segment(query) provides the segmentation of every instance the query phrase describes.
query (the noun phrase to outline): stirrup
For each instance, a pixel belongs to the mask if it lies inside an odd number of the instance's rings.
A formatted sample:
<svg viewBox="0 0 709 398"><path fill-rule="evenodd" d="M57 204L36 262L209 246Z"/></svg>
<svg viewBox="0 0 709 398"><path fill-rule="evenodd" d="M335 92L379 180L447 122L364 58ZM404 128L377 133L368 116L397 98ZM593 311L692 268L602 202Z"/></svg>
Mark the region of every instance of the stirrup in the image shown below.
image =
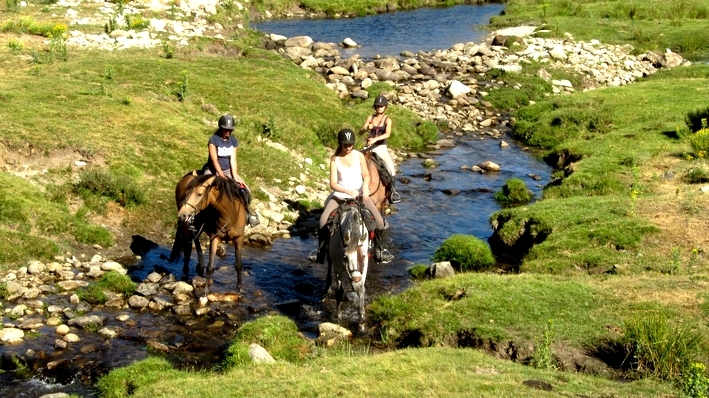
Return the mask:
<svg viewBox="0 0 709 398"><path fill-rule="evenodd" d="M375 249L375 260L382 264L386 264L390 262L394 259L394 255L390 253L387 249Z"/></svg>
<svg viewBox="0 0 709 398"><path fill-rule="evenodd" d="M259 219L256 215L252 214L248 216L248 223L252 228L257 226L260 224L260 220Z"/></svg>
<svg viewBox="0 0 709 398"><path fill-rule="evenodd" d="M390 195L390 202L395 204L401 202L401 197L399 193L395 191L392 191Z"/></svg>
<svg viewBox="0 0 709 398"><path fill-rule="evenodd" d="M308 256L308 259L314 262L317 262L318 249L315 249L311 251Z"/></svg>

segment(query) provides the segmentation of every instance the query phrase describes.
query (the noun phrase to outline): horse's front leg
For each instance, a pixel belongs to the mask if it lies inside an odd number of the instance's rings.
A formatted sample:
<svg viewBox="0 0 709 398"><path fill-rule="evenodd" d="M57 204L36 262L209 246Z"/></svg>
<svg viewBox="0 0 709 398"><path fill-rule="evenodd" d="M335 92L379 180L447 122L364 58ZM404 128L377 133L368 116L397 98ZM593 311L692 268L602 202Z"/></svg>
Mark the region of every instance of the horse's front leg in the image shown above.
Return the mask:
<svg viewBox="0 0 709 398"><path fill-rule="evenodd" d="M204 274L204 257L199 238L197 235L194 239L195 249L197 253L198 261L198 263L196 269L198 275L203 276ZM190 244L190 251L191 249L191 242Z"/></svg>
<svg viewBox="0 0 709 398"><path fill-rule="evenodd" d="M209 290L211 283L211 277L214 270L214 261L216 257L217 248L218 248L220 241L219 237L214 236L210 241L210 246L209 261L207 267L205 288L204 291L204 297L206 298L209 294Z"/></svg>
<svg viewBox="0 0 709 398"><path fill-rule="evenodd" d="M243 287L242 276L242 251L244 239L244 235L242 235L234 240L235 254L235 264L234 264L237 275L237 284L236 288L237 292L241 292Z"/></svg>

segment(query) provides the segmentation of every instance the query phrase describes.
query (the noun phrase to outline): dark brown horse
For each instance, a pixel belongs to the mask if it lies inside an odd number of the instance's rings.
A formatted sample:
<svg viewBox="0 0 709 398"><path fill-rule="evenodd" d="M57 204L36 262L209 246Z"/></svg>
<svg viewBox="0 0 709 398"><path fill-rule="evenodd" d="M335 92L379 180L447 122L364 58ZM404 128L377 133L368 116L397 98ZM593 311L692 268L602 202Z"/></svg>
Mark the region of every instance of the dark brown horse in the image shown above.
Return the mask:
<svg viewBox="0 0 709 398"><path fill-rule="evenodd" d="M209 236L210 246L204 298L208 296L211 283L211 276L214 270L214 262L219 242L233 242L235 249L235 269L237 273L237 292L242 289L242 252L246 219L246 210L238 183L231 179L226 179L212 175L205 175L192 178L187 185L187 194L178 212L179 222L188 223L192 220L198 220L203 224L200 232L205 232Z"/></svg>
<svg viewBox="0 0 709 398"><path fill-rule="evenodd" d="M197 214L190 222L184 222L178 219L175 236L169 260L176 261L183 254L183 273L186 277L189 272L189 263L191 258L192 244L194 243L198 258L197 273L203 277L204 262L199 235L201 234L203 227L202 215ZM198 177L197 172L193 170L182 177L178 183L175 190L175 201L178 212L187 196L191 182Z"/></svg>

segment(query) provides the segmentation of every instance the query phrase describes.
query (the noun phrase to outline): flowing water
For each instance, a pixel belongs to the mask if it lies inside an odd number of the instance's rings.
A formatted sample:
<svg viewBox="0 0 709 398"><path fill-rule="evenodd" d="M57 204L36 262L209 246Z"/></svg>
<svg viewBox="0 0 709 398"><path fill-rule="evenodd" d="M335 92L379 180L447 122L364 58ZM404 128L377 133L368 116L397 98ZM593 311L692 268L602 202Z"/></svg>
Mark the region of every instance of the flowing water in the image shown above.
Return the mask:
<svg viewBox="0 0 709 398"><path fill-rule="evenodd" d="M252 27L263 32L279 34L286 37L309 36L316 41L338 43L349 37L361 47L352 49L339 49L343 59L358 53L364 58L372 58L377 55L397 55L406 50L414 52L421 50L426 51L433 49L446 49L455 43L478 42L488 33L485 28L491 18L499 14L505 7L501 4L485 4L481 5L462 5L446 8L425 8L409 11L401 11L358 18L318 19L311 20L297 19L274 20L252 23Z"/></svg>
<svg viewBox="0 0 709 398"><path fill-rule="evenodd" d="M131 320L122 324L114 319L123 311L102 310L108 325L120 326L124 330L119 338L105 341L94 333L60 355L42 339L29 339L19 346L0 346L1 359L6 360L13 354L27 356L27 348L51 358L37 358L37 368L29 368L30 379L21 379L13 372L0 373L0 396L35 397L51 392L65 392L87 397L96 395L90 383L108 370L146 357L148 344L155 340L170 348L165 355L178 365L201 368L213 365L239 325L264 314L283 313L291 317L305 334L315 338L318 323L332 320L332 304L319 302L323 294L326 267L307 260L307 254L318 245L315 236L307 235L277 240L268 248L246 247L243 254L244 272L244 294L238 302L215 305L208 316L184 319L167 312L155 314L148 312L131 314ZM397 184L403 200L389 217L391 228L386 235L387 245L397 258L389 264L371 266L367 281L368 302L378 294L399 292L411 286L407 270L416 263L429 264L431 255L446 238L453 234L469 234L485 240L492 234L488 219L500 207L492 197L510 177L523 179L538 199L542 188L550 179L551 168L511 140L506 139L510 146L502 149L498 140L471 135L455 136L458 146L429 153L440 166L425 170L421 158L415 157L398 164L398 177L408 182ZM289 36L308 35L319 41L338 41L350 36L364 46L357 50L362 56L444 48L456 43L478 40L485 33L474 28L485 24L503 8L499 5L426 9L350 19L272 21L255 24L256 28ZM169 255L169 248L157 247L130 268L130 275L137 280L143 280L151 271L169 272L183 278L181 263L169 263L163 259ZM225 258L218 258L214 275L214 292L233 292L236 282L233 251L230 247ZM502 166L502 172L481 174L460 168L490 160ZM356 314L355 305L344 302L345 315ZM53 328L45 327L38 332L50 336L54 334ZM57 360L54 370L48 370L47 361ZM539 181L528 178L529 173L542 177ZM67 301L65 297L56 299L58 304ZM194 276L194 267L187 278Z"/></svg>

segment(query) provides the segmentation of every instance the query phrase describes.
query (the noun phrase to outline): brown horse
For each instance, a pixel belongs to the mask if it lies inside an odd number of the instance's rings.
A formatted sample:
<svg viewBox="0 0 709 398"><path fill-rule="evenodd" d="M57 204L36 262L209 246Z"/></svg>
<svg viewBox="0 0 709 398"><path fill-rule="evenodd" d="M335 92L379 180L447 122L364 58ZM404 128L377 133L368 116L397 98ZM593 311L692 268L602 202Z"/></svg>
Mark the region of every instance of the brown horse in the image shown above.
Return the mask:
<svg viewBox="0 0 709 398"><path fill-rule="evenodd" d="M189 265L192 249L192 243L194 243L198 258L197 273L203 277L204 262L199 235L201 234L204 224L202 215L197 214L190 222L184 222L179 219L177 223L175 237L170 256L169 261L176 261L182 253L184 258L183 263L183 272L186 277L189 272ZM193 170L182 177L178 183L175 190L175 200L177 211L179 211L188 194L189 187L193 180L198 177L197 171Z"/></svg>
<svg viewBox="0 0 709 398"><path fill-rule="evenodd" d="M387 187L382 183L377 166L372 157L371 151L364 149L363 151L366 161L370 177L369 190L370 194L369 195L382 216L384 216L384 208L386 204L388 196Z"/></svg>
<svg viewBox="0 0 709 398"><path fill-rule="evenodd" d="M231 179L226 179L212 175L204 175L193 178L187 185L188 192L178 212L178 217L181 222L188 222L193 219L199 219L203 224L202 231L208 235L210 243L209 258L204 296L209 295L209 287L211 283L211 276L214 270L214 262L220 241L233 242L235 249L235 269L237 273L237 291L242 290L242 261L241 257L244 240L244 233L246 221L246 209L244 200L240 192L239 184Z"/></svg>

